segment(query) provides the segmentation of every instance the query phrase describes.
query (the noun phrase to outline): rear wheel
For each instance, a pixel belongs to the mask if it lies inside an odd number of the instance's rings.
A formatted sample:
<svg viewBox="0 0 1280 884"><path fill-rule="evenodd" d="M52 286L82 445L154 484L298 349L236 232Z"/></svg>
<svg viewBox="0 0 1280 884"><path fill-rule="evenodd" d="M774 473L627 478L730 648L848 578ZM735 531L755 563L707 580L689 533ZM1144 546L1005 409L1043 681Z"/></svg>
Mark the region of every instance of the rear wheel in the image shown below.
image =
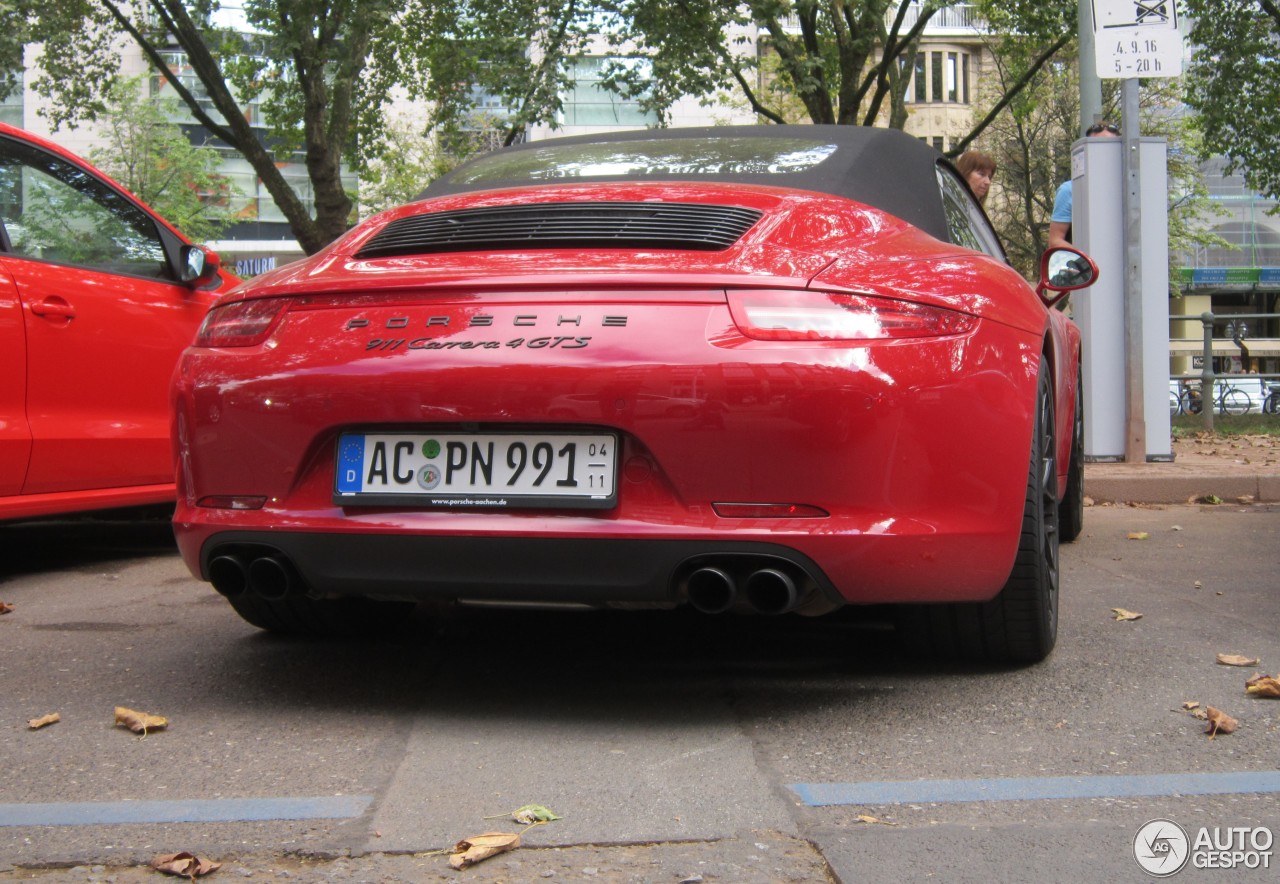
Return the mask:
<svg viewBox="0 0 1280 884"><path fill-rule="evenodd" d="M1222 414L1236 416L1248 413L1252 408L1253 403L1250 397L1242 391L1234 388L1228 388L1222 396L1220 410Z"/></svg>
<svg viewBox="0 0 1280 884"><path fill-rule="evenodd" d="M1062 501L1058 508L1060 537L1063 542L1074 542L1082 532L1084 515L1084 425L1082 380L1078 375L1077 380L1075 402L1075 413L1072 428L1072 442L1070 454L1066 487Z"/></svg>
<svg viewBox="0 0 1280 884"><path fill-rule="evenodd" d="M1036 413L1019 543L1012 572L1001 592L990 602L923 606L908 611L907 626L936 656L997 663L1032 663L1042 661L1053 649L1057 633L1059 573L1059 504L1056 493L1057 481L1053 389L1042 357L1036 396Z"/></svg>

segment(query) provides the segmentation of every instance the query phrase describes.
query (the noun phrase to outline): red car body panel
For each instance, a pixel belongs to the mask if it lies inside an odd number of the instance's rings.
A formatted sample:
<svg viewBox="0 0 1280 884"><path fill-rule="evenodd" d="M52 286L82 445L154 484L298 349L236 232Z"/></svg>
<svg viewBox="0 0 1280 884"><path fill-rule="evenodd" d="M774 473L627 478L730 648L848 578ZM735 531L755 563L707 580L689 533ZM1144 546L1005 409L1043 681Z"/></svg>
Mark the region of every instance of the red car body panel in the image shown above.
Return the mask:
<svg viewBox="0 0 1280 884"><path fill-rule="evenodd" d="M222 273L200 288L171 279L133 275L88 265L42 259L0 250L0 455L0 519L32 518L67 512L166 502L174 498L168 390L178 355L189 343L212 302L238 281ZM104 191L145 213L170 245L188 240L95 168L54 144L10 127L0 126L0 136L42 156L52 156L100 182ZM0 219L13 226L15 218Z"/></svg>
<svg viewBox="0 0 1280 884"><path fill-rule="evenodd" d="M1014 269L990 256L945 242L879 209L831 195L773 187L680 182L641 185L625 181L443 196L379 215L314 257L254 280L228 301L279 298L284 309L261 340L244 347L193 346L182 357L174 384L174 441L180 476L175 532L191 572L206 579L219 547L278 543L317 598L361 591L378 598L489 597L678 604L678 593L553 586L535 566L513 587L494 555L586 554L590 543L616 541L642 573L646 551L676 547L781 550L808 564L830 600L847 603L978 601L992 598L1010 576L1023 519L1040 355L1051 353L1062 451L1059 485L1065 484L1079 339L1068 320L1048 309ZM538 430L549 426L616 431L622 443L616 506L589 510L349 506L335 501L338 435L347 430ZM499 248L385 257L359 255L391 222L422 215L495 206L638 201L741 206L762 213L750 231L724 250ZM860 340L763 340L745 333L733 310L737 293L776 290L826 297L846 292L937 308L965 318L962 330L933 336ZM467 585L452 587L406 550L430 540L430 555L465 548ZM798 518L739 514L756 504L795 506Z"/></svg>

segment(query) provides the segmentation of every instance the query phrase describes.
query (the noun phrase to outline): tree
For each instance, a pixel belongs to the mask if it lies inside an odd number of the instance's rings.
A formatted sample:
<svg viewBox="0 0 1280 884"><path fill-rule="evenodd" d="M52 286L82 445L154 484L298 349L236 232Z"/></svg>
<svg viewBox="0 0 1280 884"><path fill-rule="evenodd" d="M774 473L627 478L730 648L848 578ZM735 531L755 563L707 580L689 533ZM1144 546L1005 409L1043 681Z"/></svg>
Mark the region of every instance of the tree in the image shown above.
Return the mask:
<svg viewBox="0 0 1280 884"><path fill-rule="evenodd" d="M344 161L359 171L384 148L384 111L394 96L425 100L432 108L432 121L445 132L463 125L475 88L506 100L511 131L554 119L564 75L564 58L578 49L592 25L587 4L563 0L244 0L242 17L236 20L213 0L2 0L7 28L0 36L0 71L20 67L23 43L43 43L36 89L52 100L52 123L74 126L102 114L110 86L118 76L120 41L132 41L166 79L194 119L249 161L305 251L312 253L346 231L354 205L341 180ZM291 187L276 162L296 155L304 162L314 200L314 215ZM265 135L250 122L258 112L267 124ZM534 44L542 49L536 63L527 50Z"/></svg>
<svg viewBox="0 0 1280 884"><path fill-rule="evenodd" d="M214 149L193 145L174 119L179 113L176 101L158 102L143 97L140 77L117 81L109 92L98 128L107 146L93 149L87 157L194 241L202 242L214 239L234 221L230 201L236 196L225 179L217 172L221 160Z"/></svg>
<svg viewBox="0 0 1280 884"><path fill-rule="evenodd" d="M979 145L997 161L997 182L985 206L1015 267L1030 279L1037 275L1040 257L1046 247L1048 223L1058 185L1070 177L1071 146L1079 136L1080 97L1078 75L1073 57L1047 66L1045 76L1010 102L993 120ZM1198 246L1225 245L1210 229L1214 213L1201 168L1206 154L1193 120L1180 110L1181 82L1175 79L1143 80L1140 97L1141 129L1143 134L1167 139L1169 260L1171 294L1179 295L1177 271L1186 255ZM996 105L1006 93L1002 80L1009 76L1005 67L1018 62L1008 54L998 53L997 74L988 85L985 100ZM1106 119L1119 122L1119 80L1104 80L1103 85L1103 112Z"/></svg>
<svg viewBox="0 0 1280 884"><path fill-rule="evenodd" d="M1269 198L1280 198L1280 121L1275 112L1280 103L1280 7L1275 0L1184 0L1183 9L1193 20L1188 38L1195 48L1187 76L1188 84L1187 103L1198 112L1207 149L1228 158L1227 174L1239 171L1251 188Z"/></svg>
<svg viewBox="0 0 1280 884"><path fill-rule="evenodd" d="M607 81L663 117L677 98L735 88L742 92L752 110L764 121L795 122L782 95L799 102L809 122L823 124L879 125L885 122L900 128L907 120L902 95L909 81L908 63L928 22L948 3L938 0L749 0L740 4L703 0L615 0L611 5L620 23L618 46L632 46L631 54L648 60L648 66L617 65ZM1034 79L1041 66L1069 40L1076 27L1075 0L980 0L975 4L987 21L998 21L1002 29L1035 49L1020 78L1008 83L1014 95ZM776 58L776 75L767 79L763 90L756 75L762 56ZM745 33L757 31L767 53L744 53ZM990 120L980 122L958 147L975 137Z"/></svg>
<svg viewBox="0 0 1280 884"><path fill-rule="evenodd" d="M432 109L423 125L446 137L465 130L477 94L487 94L503 104L508 143L533 124L555 125L573 59L590 44L622 60L603 81L663 117L677 99L731 88L741 92L761 120L782 122L785 103L770 103L756 76L758 55L741 53L748 32L759 33L777 65L768 90L787 96L814 123L904 125L907 64L927 23L946 4L941 0L751 0L739 4L708 0L245 0L238 20L214 0L0 0L7 26L0 35L0 71L18 66L23 43L43 43L36 89L53 100L53 124L77 125L102 112L106 90L117 75L121 39L140 47L199 124L250 162L306 252L314 252L346 230L354 204L342 181L343 162L360 173L387 151L386 110L393 97L419 100ZM1016 95L1075 30L1074 0L977 0L979 10L1028 45L1030 62L1009 88ZM294 155L306 164L314 216L276 164ZM265 133L251 122L259 113L267 125ZM987 125L982 120L957 148Z"/></svg>

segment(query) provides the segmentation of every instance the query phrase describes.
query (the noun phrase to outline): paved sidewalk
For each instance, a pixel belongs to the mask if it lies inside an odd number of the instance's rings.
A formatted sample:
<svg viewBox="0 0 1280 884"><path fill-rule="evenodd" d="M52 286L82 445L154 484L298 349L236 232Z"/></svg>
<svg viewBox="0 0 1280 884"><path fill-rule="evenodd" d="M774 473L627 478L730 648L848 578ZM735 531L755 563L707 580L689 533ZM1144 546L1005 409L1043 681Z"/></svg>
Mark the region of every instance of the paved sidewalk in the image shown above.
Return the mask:
<svg viewBox="0 0 1280 884"><path fill-rule="evenodd" d="M1185 503L1214 496L1225 503L1248 502L1271 503L1280 502L1280 436L1213 437L1195 436L1174 440L1174 461L1170 463L1088 463L1085 472L1085 494L1096 503Z"/></svg>

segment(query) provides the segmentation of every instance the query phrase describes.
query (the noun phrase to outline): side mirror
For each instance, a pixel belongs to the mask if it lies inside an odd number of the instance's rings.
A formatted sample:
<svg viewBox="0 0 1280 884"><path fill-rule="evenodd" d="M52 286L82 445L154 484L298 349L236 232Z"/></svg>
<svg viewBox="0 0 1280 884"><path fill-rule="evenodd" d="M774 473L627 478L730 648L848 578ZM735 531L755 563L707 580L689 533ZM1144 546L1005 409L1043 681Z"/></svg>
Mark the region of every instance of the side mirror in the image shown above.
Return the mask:
<svg viewBox="0 0 1280 884"><path fill-rule="evenodd" d="M1097 281L1099 274L1096 264L1084 253L1072 248L1058 247L1047 250L1042 256L1040 268L1040 277L1037 292L1046 305L1051 307L1072 291L1090 286Z"/></svg>
<svg viewBox="0 0 1280 884"><path fill-rule="evenodd" d="M181 281L186 284L197 285L211 279L217 271L220 263L216 254L194 245L183 245L181 253Z"/></svg>

